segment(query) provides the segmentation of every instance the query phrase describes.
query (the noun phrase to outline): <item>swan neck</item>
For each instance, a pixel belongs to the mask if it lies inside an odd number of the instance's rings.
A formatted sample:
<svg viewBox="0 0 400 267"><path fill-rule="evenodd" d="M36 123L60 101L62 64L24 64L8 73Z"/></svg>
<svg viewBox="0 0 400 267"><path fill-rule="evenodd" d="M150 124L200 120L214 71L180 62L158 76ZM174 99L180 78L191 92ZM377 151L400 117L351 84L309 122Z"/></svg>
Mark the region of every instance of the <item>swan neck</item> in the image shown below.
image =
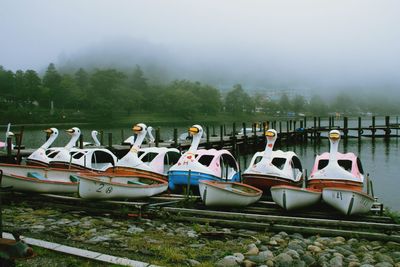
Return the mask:
<svg viewBox="0 0 400 267"><path fill-rule="evenodd" d="M198 147L200 142L201 136L202 135L198 134L194 136L190 147L188 151L188 152L192 152L193 153L197 151Z"/></svg>
<svg viewBox="0 0 400 267"><path fill-rule="evenodd" d="M49 139L40 147L44 149L45 149L45 150L49 148L50 146L55 140L57 136L58 135L51 135Z"/></svg>

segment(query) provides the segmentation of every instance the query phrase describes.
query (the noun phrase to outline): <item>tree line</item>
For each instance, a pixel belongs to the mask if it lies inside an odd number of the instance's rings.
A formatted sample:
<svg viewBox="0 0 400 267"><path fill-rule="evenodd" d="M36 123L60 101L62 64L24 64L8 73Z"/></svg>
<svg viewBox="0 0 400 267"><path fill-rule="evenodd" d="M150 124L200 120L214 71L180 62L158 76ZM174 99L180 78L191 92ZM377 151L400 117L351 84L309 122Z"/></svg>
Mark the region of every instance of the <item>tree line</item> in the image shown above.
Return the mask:
<svg viewBox="0 0 400 267"><path fill-rule="evenodd" d="M46 122L52 119L71 117L79 120L100 119L109 121L118 116L127 116L140 113L156 113L163 114L167 113L176 117L189 119L195 115L213 116L225 113L234 115L260 113L276 116L296 115L301 114L323 116L331 112L341 112L349 114L357 114L363 112L384 113L388 114L398 113L399 109L398 105L383 98L376 97L372 100L367 97L351 96L345 93L338 93L331 102L316 94L307 99L301 95L290 96L283 94L277 99L272 99L262 93L249 94L239 83L229 90L222 91L213 86L186 80L177 80L164 84L154 84L149 81L141 68L137 66L129 72L124 72L113 68L88 70L81 68L73 72L61 73L54 64L50 63L44 74L40 75L34 70L19 70L15 72L7 70L0 66L0 100L2 104L0 120L4 123L9 121L24 122Z"/></svg>

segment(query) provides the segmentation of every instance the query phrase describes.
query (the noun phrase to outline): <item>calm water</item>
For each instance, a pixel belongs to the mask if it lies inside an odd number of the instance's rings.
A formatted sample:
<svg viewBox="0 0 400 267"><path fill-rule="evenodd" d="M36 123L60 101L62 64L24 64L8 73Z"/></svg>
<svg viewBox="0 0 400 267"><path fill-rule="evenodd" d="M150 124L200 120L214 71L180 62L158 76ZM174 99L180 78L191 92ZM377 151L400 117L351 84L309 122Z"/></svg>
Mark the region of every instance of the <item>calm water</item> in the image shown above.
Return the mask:
<svg viewBox="0 0 400 267"><path fill-rule="evenodd" d="M346 144L343 140L339 148L340 152L352 152L359 156L362 162L365 173L369 173L374 182L374 191L380 202L384 202L385 206L400 211L400 194L397 192L400 187L399 181L400 165L400 159L399 138L393 138L388 141L378 138L373 142L371 138L363 137L360 142L356 139L349 139ZM302 162L303 168L307 169L309 173L314 161L315 156L329 150L329 143L327 139L322 139L320 143L315 145L310 141L305 145L288 146L284 144L276 149L291 150L297 153ZM92 129L103 130L104 134L104 143L107 144L108 140L107 133L113 133L113 144L121 143L122 140L132 135L131 125L115 127L106 126L96 128L92 125L82 125L80 127L84 137L84 141L91 141L90 134ZM23 139L23 144L28 148L35 148L41 145L45 140L44 127L25 127ZM70 128L71 125L58 126L60 135L53 146L63 146L68 142L69 137L63 130ZM153 125L154 128L161 127L161 138L165 140L173 139L173 128L168 125ZM240 158L241 169L245 169L252 155L247 155ZM182 133L186 131L190 125L182 125L178 127L178 133ZM19 126L13 126L12 131L19 132ZM219 135L219 124L215 128L215 133ZM383 124L384 120L377 120L376 125ZM364 121L363 125L367 126L371 125L369 121ZM351 124L357 124L356 119L348 123ZM232 131L232 127L227 127L227 133ZM312 122L308 121L308 126L312 126ZM349 135L357 135L350 131ZM341 125L339 121L334 125ZM237 126L237 130L240 130L241 126ZM210 133L214 129L210 126ZM283 128L286 131L286 123Z"/></svg>

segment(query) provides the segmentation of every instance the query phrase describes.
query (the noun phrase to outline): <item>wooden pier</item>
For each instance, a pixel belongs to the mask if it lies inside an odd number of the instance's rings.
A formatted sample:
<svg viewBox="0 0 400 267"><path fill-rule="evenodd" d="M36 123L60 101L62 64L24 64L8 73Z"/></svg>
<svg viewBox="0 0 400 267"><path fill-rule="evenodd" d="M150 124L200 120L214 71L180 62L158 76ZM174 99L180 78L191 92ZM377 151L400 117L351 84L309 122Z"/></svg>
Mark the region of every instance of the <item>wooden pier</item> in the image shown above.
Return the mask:
<svg viewBox="0 0 400 267"><path fill-rule="evenodd" d="M342 134L342 139L345 141L351 138L360 140L363 138L369 138L374 141L377 138L383 138L386 140L399 137L400 123L399 125L397 116L394 124L388 115L384 117L384 123L378 124L375 116L372 116L366 127L366 120L360 117L351 119L353 125L350 125L348 116L340 119L333 117L324 118L318 117L306 117L283 121L279 120L267 121L247 124L242 122L238 128L238 123L233 123L229 127L226 125L214 126L204 126L205 130L205 135L202 139L199 147L204 148L227 149L231 151L236 155L247 153L264 147L266 142L265 131L271 128L276 129L278 133L278 142L283 143L300 144L309 142L319 142L326 137L328 132L334 129L339 130ZM22 144L23 130L21 126L21 131L15 134L16 147L11 150L12 139L8 138L8 149L0 154L0 160L3 162L11 162L29 156L35 149L25 149ZM178 131L175 127L172 132L173 140L161 140L161 128L155 128L155 143L150 146L169 147L174 147L184 151L190 146L190 140L178 140ZM113 144L113 138L112 133L104 133L104 131L100 131L100 141L103 146L108 148L114 152L118 157L122 157L130 148L129 144L118 144ZM77 144L78 148L83 146L83 138L81 137ZM122 140L124 135L121 129L121 134Z"/></svg>

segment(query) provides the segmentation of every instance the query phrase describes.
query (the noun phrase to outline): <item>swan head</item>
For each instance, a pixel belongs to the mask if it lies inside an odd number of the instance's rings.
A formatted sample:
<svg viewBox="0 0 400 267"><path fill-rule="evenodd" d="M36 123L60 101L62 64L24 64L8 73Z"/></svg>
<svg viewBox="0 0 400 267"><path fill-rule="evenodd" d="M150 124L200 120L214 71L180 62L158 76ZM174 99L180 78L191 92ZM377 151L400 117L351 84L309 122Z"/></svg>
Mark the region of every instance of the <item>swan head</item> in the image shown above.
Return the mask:
<svg viewBox="0 0 400 267"><path fill-rule="evenodd" d="M92 136L98 136L98 131L96 130L94 130L90 133L92 133Z"/></svg>
<svg viewBox="0 0 400 267"><path fill-rule="evenodd" d="M50 128L43 131L45 132L49 135L47 136L58 136L58 129L56 128Z"/></svg>
<svg viewBox="0 0 400 267"><path fill-rule="evenodd" d="M273 129L268 129L270 130L267 130L265 134L268 141L275 141L277 138L277 131Z"/></svg>
<svg viewBox="0 0 400 267"><path fill-rule="evenodd" d="M11 137L15 135L13 132L9 131L6 133L7 138L8 137Z"/></svg>
<svg viewBox="0 0 400 267"><path fill-rule="evenodd" d="M199 125L194 125L188 129L189 135L193 136L198 135L202 136L203 132L203 128Z"/></svg>
<svg viewBox="0 0 400 267"><path fill-rule="evenodd" d="M152 134L153 127L149 126L147 128L147 132L149 136L149 143L154 143L155 139L153 135Z"/></svg>
<svg viewBox="0 0 400 267"><path fill-rule="evenodd" d="M337 130L332 130L329 132L329 136L328 136L330 141L333 143L339 141L341 137L340 132Z"/></svg>
<svg viewBox="0 0 400 267"><path fill-rule="evenodd" d="M135 134L139 134L146 133L147 131L147 126L145 124L141 123L134 125L132 129Z"/></svg>
<svg viewBox="0 0 400 267"><path fill-rule="evenodd" d="M74 127L65 131L70 135L75 136L79 136L81 133L80 129L76 127Z"/></svg>

